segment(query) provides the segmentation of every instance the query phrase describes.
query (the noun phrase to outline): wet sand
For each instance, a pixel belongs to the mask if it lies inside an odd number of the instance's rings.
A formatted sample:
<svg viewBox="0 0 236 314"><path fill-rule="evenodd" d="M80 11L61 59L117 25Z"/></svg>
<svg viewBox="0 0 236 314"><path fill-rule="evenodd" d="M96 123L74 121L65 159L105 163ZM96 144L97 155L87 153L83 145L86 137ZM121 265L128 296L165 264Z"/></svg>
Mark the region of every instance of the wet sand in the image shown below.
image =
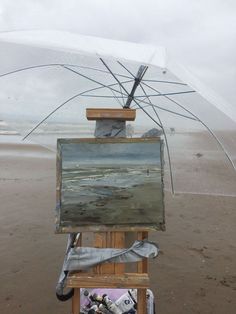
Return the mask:
<svg viewBox="0 0 236 314"><path fill-rule="evenodd" d="M1 164L0 181L0 263L1 267L0 310L0 314L62 314L70 312L70 302L62 303L55 298L55 287L62 263L66 244L66 235L54 235L54 224L55 190L56 183L55 176L56 169L54 157L45 150L32 146L20 147L14 144L0 144L0 160ZM152 289L155 295L157 306L157 313L170 314L209 313L220 314L224 313L231 314L235 313L236 303L236 197L230 197L186 194L172 196L167 192L165 196L166 218L166 232L151 232L151 239L158 243L161 249L161 254L155 260L150 262ZM215 172L220 167L216 164Z"/></svg>

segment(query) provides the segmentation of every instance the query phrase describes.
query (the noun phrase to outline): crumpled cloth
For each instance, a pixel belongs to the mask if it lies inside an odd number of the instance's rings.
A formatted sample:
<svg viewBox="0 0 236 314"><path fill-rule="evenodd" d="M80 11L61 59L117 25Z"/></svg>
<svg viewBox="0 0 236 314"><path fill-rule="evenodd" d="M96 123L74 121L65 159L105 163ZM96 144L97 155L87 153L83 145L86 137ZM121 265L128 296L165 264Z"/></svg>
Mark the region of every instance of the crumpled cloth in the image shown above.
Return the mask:
<svg viewBox="0 0 236 314"><path fill-rule="evenodd" d="M64 271L73 271L84 270L102 263L121 263L136 262L140 261L144 258L153 258L157 256L159 251L158 245L149 241L145 240L143 241L135 241L131 247L126 249L103 248L81 247L75 247L71 248L67 256L64 267Z"/></svg>

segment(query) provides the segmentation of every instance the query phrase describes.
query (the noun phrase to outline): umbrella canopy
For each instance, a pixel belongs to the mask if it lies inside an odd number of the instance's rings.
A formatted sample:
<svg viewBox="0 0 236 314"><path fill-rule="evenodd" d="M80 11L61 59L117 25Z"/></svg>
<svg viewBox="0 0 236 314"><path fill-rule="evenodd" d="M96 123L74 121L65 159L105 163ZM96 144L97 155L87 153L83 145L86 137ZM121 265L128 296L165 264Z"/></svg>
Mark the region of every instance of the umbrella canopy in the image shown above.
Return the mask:
<svg viewBox="0 0 236 314"><path fill-rule="evenodd" d="M89 107L108 108L137 108L137 119L130 128L136 137L153 128L161 129L166 143L165 168L166 188L173 192L236 195L236 136L236 112L233 108L211 93L192 77L186 70L172 62L163 48L78 35L72 33L53 31L24 31L0 33L0 102L1 114L0 119L4 119L26 139L30 139L54 150L56 139L66 137L93 137L94 124L86 122L85 109Z"/></svg>

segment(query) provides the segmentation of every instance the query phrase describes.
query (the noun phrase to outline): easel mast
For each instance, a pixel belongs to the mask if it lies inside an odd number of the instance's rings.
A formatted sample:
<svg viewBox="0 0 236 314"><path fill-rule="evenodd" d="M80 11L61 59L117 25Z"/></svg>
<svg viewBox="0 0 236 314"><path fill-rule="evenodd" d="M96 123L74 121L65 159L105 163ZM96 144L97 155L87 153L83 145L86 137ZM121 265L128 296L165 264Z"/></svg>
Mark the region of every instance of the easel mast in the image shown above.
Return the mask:
<svg viewBox="0 0 236 314"><path fill-rule="evenodd" d="M125 273L125 264L115 264L117 263L102 264L93 268L92 272L76 272L69 274L67 281L67 287L74 288L74 295L72 299L72 314L80 314L80 288L137 288L138 314L142 314L146 313L146 290L149 286L148 267L147 259L137 263L137 270L133 273ZM117 129L117 125L119 125L120 130L115 137L120 137L124 136L126 121L131 121L135 120L136 114L135 110L129 109L87 109L86 115L88 120L96 120L96 126L95 135L99 128L99 137L109 137L109 127L110 129L110 134L115 134L113 131ZM94 247L99 248L125 248L125 242L126 232L95 232L93 235L93 239ZM148 232L133 232L134 236L137 240L148 239ZM104 128L104 134L102 134L102 126L106 124L106 128ZM82 237L77 245L82 245Z"/></svg>

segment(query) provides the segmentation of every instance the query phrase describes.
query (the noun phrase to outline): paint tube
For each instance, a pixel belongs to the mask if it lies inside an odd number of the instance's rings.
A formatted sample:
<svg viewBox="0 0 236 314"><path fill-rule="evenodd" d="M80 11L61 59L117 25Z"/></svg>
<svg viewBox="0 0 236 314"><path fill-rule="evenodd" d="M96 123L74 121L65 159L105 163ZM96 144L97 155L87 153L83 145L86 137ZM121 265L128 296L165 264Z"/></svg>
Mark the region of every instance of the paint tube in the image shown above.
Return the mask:
<svg viewBox="0 0 236 314"><path fill-rule="evenodd" d="M109 311L113 313L114 314L122 314L122 312L116 304L105 294L103 296L103 300L107 307Z"/></svg>
<svg viewBox="0 0 236 314"><path fill-rule="evenodd" d="M99 309L97 305L93 305L88 311L88 314L95 314L99 312Z"/></svg>
<svg viewBox="0 0 236 314"><path fill-rule="evenodd" d="M101 303L98 308L100 312L102 312L104 314L111 314L111 313L105 305Z"/></svg>
<svg viewBox="0 0 236 314"><path fill-rule="evenodd" d="M128 290L128 292L124 294L118 299L117 299L115 303L122 312L122 313L126 313L135 312L136 308L137 308L137 304L136 300L132 297L131 293Z"/></svg>
<svg viewBox="0 0 236 314"><path fill-rule="evenodd" d="M96 294L97 293L91 294L90 294L88 290L85 290L84 292L84 296L88 298L87 299L90 301L88 302L94 302L99 304L103 302L103 297Z"/></svg>

